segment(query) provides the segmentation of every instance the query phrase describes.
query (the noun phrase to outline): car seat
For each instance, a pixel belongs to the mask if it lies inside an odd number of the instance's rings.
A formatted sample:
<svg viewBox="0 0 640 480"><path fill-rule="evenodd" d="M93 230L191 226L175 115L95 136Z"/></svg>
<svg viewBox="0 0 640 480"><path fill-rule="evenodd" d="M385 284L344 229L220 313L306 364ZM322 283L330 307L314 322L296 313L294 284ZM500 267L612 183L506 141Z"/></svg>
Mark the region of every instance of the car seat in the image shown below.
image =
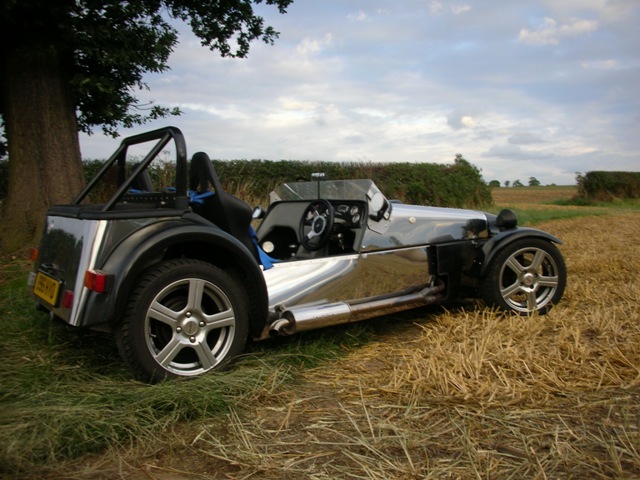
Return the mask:
<svg viewBox="0 0 640 480"><path fill-rule="evenodd" d="M250 237L250 229L252 218L252 210L250 206L240 199L224 191L210 159L206 153L198 152L193 155L191 162L189 180L189 189L196 193L191 203L193 211L202 216L233 236L246 246L257 261L259 261L255 245ZM213 192L209 188L213 186Z"/></svg>

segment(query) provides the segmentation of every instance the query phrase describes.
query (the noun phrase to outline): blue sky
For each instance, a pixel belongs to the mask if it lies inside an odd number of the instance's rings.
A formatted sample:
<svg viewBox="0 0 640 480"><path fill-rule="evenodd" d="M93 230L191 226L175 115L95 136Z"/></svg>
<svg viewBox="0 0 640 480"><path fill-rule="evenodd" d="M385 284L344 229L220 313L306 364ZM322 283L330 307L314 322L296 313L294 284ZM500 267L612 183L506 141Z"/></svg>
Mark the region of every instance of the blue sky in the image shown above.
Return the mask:
<svg viewBox="0 0 640 480"><path fill-rule="evenodd" d="M182 109L183 115L121 132L124 136L172 123L184 132L190 154L202 149L215 159L282 159L363 162L417 162L450 163L458 152L481 169L485 180L520 180L525 184L532 175L545 184L574 184L576 172L595 170L640 170L640 4L637 0L461 0L294 0L285 16L272 7L260 6L258 10L281 35L273 46L254 43L247 59L223 59L207 49L182 24L180 43L169 60L170 72L146 77L151 92L140 92L139 98ZM106 158L119 142L97 132L80 138L84 158Z"/></svg>

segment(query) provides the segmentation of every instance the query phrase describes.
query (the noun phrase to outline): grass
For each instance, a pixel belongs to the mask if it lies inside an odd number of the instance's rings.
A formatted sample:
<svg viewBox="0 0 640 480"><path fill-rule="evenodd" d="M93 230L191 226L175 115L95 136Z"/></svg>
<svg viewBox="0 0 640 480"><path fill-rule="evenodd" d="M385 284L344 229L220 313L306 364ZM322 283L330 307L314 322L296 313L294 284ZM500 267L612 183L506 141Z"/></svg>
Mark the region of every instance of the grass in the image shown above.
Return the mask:
<svg viewBox="0 0 640 480"><path fill-rule="evenodd" d="M77 479L146 478L172 480L201 478L640 478L640 306L638 275L640 260L633 240L640 236L640 215L634 209L596 206L579 209L607 209L608 216L575 216L546 221L538 226L562 238L570 278L564 301L547 316L524 318L494 313L472 302L447 309L430 308L254 345L234 370L189 381L149 386L131 381L109 336L72 330L33 310L24 286L28 263L9 257L0 264L0 305L4 335L0 339L0 474L10 478L72 478ZM552 219L562 207L524 199L510 202L524 212L549 210Z"/></svg>
<svg viewBox="0 0 640 480"><path fill-rule="evenodd" d="M158 445L157 439L160 432L171 432L177 425L226 414L236 402L270 395L273 390L290 381L295 372L315 366L322 361L340 354L347 347L362 341L363 334L354 329L348 336L338 339L321 332L307 336L304 344L299 336L272 343L276 348L269 349L264 345L254 346L236 369L187 381L170 382L155 386L151 386L132 381L119 356L112 338L108 335L77 330L57 322L50 322L46 315L35 311L25 288L26 264L13 259L5 263L0 291L0 305L4 313L2 321L4 335L0 339L3 362L0 368L0 473L16 475L37 469L42 475L42 469L89 454L127 448L133 445ZM23 278L13 278L20 271Z"/></svg>
<svg viewBox="0 0 640 480"><path fill-rule="evenodd" d="M624 211L636 211L640 209L640 200L636 199L622 200L616 200L612 202L592 202L586 203L576 198L577 186L541 186L532 187L492 188L492 195L495 206L486 209L492 213L497 213L503 208L510 208L517 214L520 225L534 225L545 221L603 215Z"/></svg>

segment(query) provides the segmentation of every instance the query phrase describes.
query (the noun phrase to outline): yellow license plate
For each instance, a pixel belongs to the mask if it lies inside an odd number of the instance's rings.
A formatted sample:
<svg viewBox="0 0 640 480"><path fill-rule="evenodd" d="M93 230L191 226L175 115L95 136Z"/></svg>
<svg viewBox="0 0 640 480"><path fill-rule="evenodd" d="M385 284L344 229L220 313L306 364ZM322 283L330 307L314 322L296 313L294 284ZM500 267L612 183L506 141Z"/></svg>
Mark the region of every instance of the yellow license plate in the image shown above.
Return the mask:
<svg viewBox="0 0 640 480"><path fill-rule="evenodd" d="M46 302L53 306L56 306L60 289L61 282L42 273L43 272L38 272L36 276L35 282L33 290L34 294Z"/></svg>

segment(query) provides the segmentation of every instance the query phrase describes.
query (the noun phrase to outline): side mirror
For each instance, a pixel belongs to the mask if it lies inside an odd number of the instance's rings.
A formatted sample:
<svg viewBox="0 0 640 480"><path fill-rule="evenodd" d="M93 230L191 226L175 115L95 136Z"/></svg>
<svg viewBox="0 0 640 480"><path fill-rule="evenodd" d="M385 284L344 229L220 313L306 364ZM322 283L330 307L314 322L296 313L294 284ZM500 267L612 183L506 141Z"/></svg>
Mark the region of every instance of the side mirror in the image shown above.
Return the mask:
<svg viewBox="0 0 640 480"><path fill-rule="evenodd" d="M264 218L266 214L266 210L261 206L255 206L253 210L252 215L252 219L257 220L255 219L260 219Z"/></svg>

